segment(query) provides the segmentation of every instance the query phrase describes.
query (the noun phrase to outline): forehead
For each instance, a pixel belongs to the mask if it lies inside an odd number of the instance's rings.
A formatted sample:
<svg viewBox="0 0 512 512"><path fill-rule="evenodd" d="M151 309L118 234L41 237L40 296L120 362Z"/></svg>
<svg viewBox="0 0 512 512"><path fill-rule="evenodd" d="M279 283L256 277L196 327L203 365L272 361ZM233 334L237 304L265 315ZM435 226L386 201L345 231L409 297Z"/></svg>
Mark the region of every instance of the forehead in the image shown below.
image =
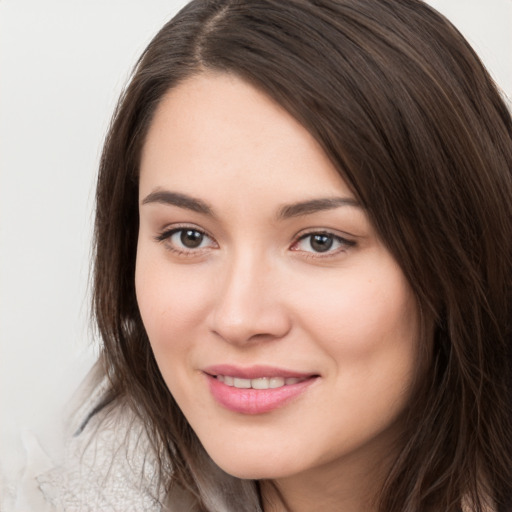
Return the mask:
<svg viewBox="0 0 512 512"><path fill-rule="evenodd" d="M140 183L141 195L152 187L193 187L204 193L211 193L221 182L233 184L234 190L245 187L254 189L269 188L292 189L325 195L327 190L349 194L348 188L323 150L311 134L285 110L268 96L236 76L219 73L204 73L190 78L168 92L161 101L148 132L142 154Z"/></svg>

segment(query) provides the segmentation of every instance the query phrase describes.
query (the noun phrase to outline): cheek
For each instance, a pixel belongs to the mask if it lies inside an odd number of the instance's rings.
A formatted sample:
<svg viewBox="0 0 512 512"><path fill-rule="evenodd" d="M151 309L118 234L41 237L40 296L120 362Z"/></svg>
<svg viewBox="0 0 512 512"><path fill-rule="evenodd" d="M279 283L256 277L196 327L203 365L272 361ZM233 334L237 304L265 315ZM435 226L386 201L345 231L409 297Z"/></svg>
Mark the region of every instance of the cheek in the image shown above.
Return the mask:
<svg viewBox="0 0 512 512"><path fill-rule="evenodd" d="M310 286L308 294L304 294L300 305L301 317L306 323L311 334L317 337L333 340L354 340L354 350L359 351L372 350L383 341L390 338L413 339L417 336L417 322L416 301L406 281L399 276L395 280L386 275L386 278L369 279L365 282L358 279L346 279L337 286L334 280L326 290L315 290Z"/></svg>
<svg viewBox="0 0 512 512"><path fill-rule="evenodd" d="M188 272L178 271L163 258L152 257L152 251L140 248L137 254L137 260L135 278L137 301L142 319L151 344L156 356L163 352L175 352L180 350L185 343L186 338L185 333L190 334L199 325L208 301L207 290L196 270L194 279L190 279Z"/></svg>
<svg viewBox="0 0 512 512"><path fill-rule="evenodd" d="M331 293L317 293L308 297L308 307L304 301L303 308L310 312L310 316L302 314L304 328L329 359L329 382L333 384L332 393L321 396L319 405L322 410L328 411L333 424L333 445L344 446L346 439L370 439L394 423L410 399L418 369L419 357L419 326L416 300L407 282L398 271L384 273L366 281L345 279L342 286L330 288ZM325 416L318 415L317 429L323 428Z"/></svg>
<svg viewBox="0 0 512 512"><path fill-rule="evenodd" d="M419 325L416 301L411 289L398 267L391 261L389 265L373 266L381 271L376 274L366 268L366 279L361 279L361 272L355 272L338 284L334 281L322 291L317 288L315 293L309 294L302 300L300 317L304 329L331 360L333 370L345 387L340 391L346 399L358 397L365 393L378 396L381 390L392 388L399 394L409 387L419 361Z"/></svg>

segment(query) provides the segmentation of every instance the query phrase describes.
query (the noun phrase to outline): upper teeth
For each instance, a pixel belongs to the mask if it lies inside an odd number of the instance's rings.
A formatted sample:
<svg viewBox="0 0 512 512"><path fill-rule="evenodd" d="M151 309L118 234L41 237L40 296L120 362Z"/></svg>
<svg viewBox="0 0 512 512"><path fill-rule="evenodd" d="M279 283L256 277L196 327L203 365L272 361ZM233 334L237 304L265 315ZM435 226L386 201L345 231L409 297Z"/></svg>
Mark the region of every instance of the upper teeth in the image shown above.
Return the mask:
<svg viewBox="0 0 512 512"><path fill-rule="evenodd" d="M286 385L293 385L305 379L303 378L264 377L252 379L237 378L235 377L224 375L217 375L216 378L220 381L229 386L244 389L273 389L282 387Z"/></svg>

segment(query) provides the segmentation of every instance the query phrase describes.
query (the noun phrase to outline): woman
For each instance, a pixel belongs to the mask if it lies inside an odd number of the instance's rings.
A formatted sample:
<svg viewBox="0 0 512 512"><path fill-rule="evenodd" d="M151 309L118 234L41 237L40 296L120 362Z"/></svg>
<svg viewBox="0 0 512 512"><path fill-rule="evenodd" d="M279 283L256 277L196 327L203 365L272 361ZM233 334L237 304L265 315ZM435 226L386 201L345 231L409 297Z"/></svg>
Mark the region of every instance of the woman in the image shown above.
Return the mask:
<svg viewBox="0 0 512 512"><path fill-rule="evenodd" d="M460 34L436 12L418 0L250 0L194 0L161 30L145 51L118 106L103 152L97 192L94 308L104 345L92 392L80 413L68 469L40 478L45 493L65 510L283 510L404 511L509 511L512 506L511 388L512 125L510 115L483 66Z"/></svg>

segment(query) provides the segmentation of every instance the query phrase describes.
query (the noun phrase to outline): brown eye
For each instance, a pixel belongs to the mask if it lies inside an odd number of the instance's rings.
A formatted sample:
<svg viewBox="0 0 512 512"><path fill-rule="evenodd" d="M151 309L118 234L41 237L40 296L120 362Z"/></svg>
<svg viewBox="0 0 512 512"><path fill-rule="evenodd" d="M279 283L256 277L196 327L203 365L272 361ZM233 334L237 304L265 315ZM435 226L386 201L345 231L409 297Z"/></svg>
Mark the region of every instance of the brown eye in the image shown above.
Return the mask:
<svg viewBox="0 0 512 512"><path fill-rule="evenodd" d="M202 243L204 238L204 234L199 231L191 229L183 229L179 231L180 235L180 241L183 246L189 249L194 249L200 247Z"/></svg>
<svg viewBox="0 0 512 512"><path fill-rule="evenodd" d="M198 229L191 227L183 227L166 230L155 238L157 241L163 243L168 250L178 253L182 255L186 254L192 256L198 254L201 250L217 248L218 247L216 243L209 235Z"/></svg>
<svg viewBox="0 0 512 512"><path fill-rule="evenodd" d="M317 234L310 236L310 245L313 250L317 252L325 252L331 249L333 245L334 241L334 237L332 235L322 234Z"/></svg>
<svg viewBox="0 0 512 512"><path fill-rule="evenodd" d="M356 244L356 242L328 232L313 232L301 236L297 242L292 246L292 250L299 251L313 255L317 254L318 255L333 256L348 249Z"/></svg>

